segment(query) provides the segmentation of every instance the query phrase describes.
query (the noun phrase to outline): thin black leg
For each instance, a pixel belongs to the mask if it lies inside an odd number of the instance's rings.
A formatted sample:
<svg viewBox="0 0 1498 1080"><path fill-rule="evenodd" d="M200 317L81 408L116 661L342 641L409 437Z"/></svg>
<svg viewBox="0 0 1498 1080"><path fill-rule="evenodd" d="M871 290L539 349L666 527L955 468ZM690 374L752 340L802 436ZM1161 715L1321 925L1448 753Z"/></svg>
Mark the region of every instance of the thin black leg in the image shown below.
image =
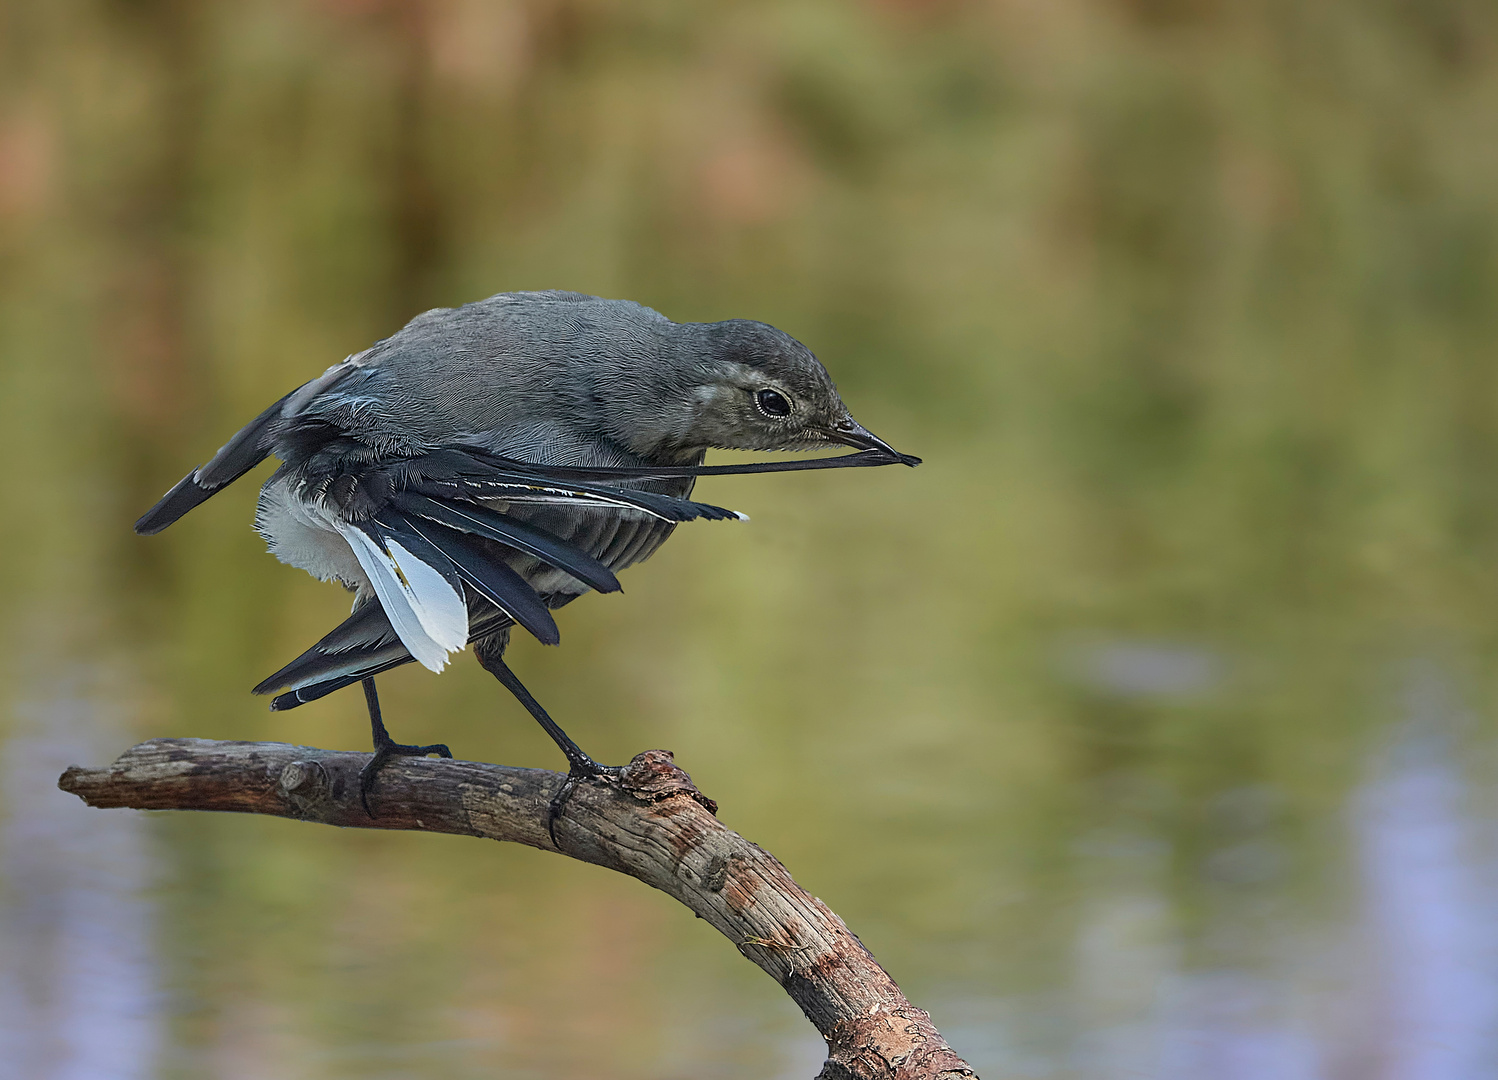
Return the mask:
<svg viewBox="0 0 1498 1080"><path fill-rule="evenodd" d="M374 754L371 760L360 772L360 795L362 804L370 817L374 817L368 799L379 769L391 758L397 756L423 756L434 754L450 759L452 755L446 744L432 744L423 746L399 744L392 739L383 722L374 679L369 677L361 680L370 717Z"/></svg>
<svg viewBox="0 0 1498 1080"><path fill-rule="evenodd" d="M492 657L487 659L485 666L516 698L536 720L561 750L568 760L571 773L580 776L597 776L605 769L583 751L555 722L518 679L502 658Z"/></svg>
<svg viewBox="0 0 1498 1080"><path fill-rule="evenodd" d="M500 656L479 654L483 666L501 682L527 710L562 751L569 763L568 778L549 805L548 830L552 840L556 844L555 824L579 781L614 776L621 772L620 768L601 765L584 752L555 722L524 686Z"/></svg>

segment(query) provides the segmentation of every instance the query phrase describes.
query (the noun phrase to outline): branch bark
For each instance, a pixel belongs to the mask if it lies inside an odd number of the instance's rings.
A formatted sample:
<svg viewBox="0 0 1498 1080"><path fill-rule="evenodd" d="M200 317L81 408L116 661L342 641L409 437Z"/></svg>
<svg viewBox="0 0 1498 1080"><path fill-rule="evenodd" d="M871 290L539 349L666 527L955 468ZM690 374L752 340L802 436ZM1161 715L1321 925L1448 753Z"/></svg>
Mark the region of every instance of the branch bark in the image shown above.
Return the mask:
<svg viewBox="0 0 1498 1080"><path fill-rule="evenodd" d="M70 766L58 784L93 807L228 811L267 814L338 826L441 832L521 843L622 872L672 896L708 922L782 986L828 1042L829 1056L817 1080L955 1080L977 1074L947 1046L926 1012L915 1007L836 914L798 886L777 859L718 822L714 802L699 792L667 751L651 750L636 756L615 782L578 784L557 824L555 845L546 829L549 803L566 778L560 773L446 759L400 758L383 767L370 802L377 816L371 820L359 802L357 776L371 755L267 743L160 738L138 744L102 770Z"/></svg>

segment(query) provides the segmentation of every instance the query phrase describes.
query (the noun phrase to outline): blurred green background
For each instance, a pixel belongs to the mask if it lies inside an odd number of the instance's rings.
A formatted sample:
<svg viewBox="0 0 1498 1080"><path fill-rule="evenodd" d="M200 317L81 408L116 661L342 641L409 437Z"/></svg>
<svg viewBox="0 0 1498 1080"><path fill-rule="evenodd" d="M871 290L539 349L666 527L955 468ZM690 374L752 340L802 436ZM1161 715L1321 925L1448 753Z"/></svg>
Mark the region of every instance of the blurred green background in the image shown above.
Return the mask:
<svg viewBox="0 0 1498 1080"><path fill-rule="evenodd" d="M3 454L0 1057L23 1078L806 1078L820 1067L822 1044L779 989L672 901L605 870L468 839L344 832L266 819L87 811L52 785L68 762L102 763L136 739L166 734L367 746L358 693L275 716L246 691L343 616L345 595L275 562L250 528L255 485L236 486L157 539L131 535L133 518L269 401L425 310L513 289L563 288L638 300L678 320L766 319L812 346L861 420L924 468L707 480L697 490L754 521L687 526L616 595L568 607L559 650L520 641L512 662L580 743L605 761L667 746L738 828L840 913L986 1079L1461 1080L1498 1074L1498 742L1494 738L1498 608L1498 10L1481 0L801 0L763 4L643 0L0 0L0 450ZM394 734L478 759L557 767L557 753L492 679L467 659L440 678L410 667L381 680Z"/></svg>

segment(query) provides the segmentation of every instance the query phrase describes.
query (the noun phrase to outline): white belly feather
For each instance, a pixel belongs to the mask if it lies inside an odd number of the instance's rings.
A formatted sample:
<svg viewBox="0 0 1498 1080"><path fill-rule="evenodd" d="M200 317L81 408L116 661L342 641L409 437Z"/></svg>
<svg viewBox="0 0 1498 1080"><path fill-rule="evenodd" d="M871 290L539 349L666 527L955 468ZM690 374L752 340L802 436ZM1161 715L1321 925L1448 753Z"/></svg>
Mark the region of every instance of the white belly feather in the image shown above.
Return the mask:
<svg viewBox="0 0 1498 1080"><path fill-rule="evenodd" d="M361 599L372 592L371 583L349 543L326 522L325 516L315 513L295 496L286 477L273 477L262 489L257 507L255 527L267 543L269 550L283 563L305 570L320 580L338 582L357 591Z"/></svg>

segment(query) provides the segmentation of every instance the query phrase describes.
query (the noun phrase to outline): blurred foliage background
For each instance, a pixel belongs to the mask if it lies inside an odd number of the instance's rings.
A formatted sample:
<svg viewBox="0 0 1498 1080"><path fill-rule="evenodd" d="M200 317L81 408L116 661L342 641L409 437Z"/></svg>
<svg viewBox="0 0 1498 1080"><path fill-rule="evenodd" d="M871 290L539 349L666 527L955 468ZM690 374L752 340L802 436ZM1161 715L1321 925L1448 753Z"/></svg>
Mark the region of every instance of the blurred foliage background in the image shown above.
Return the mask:
<svg viewBox="0 0 1498 1080"><path fill-rule="evenodd" d="M669 746L738 830L770 849L847 920L985 1078L1468 1078L1498 1068L1498 833L1493 822L1498 419L1498 11L1479 0L799 0L777 3L587 0L0 0L0 419L4 673L0 1048L24 1077L809 1077L821 1044L777 988L669 901L608 872L457 838L341 833L279 821L90 813L51 787L68 761L102 762L139 737L182 734L363 748L368 732L357 693L274 716L246 690L342 617L346 597L274 562L250 529L253 484L231 489L158 539L132 536L133 518L269 401L425 310L512 289L564 288L639 300L678 320L766 319L812 346L863 423L928 464L906 471L710 479L698 491L752 515L751 525L689 525L617 595L567 608L560 650L518 643L514 664L579 742L604 761ZM439 679L409 668L382 681L396 737L450 742L459 756L557 767L549 743L491 679L466 660Z"/></svg>

